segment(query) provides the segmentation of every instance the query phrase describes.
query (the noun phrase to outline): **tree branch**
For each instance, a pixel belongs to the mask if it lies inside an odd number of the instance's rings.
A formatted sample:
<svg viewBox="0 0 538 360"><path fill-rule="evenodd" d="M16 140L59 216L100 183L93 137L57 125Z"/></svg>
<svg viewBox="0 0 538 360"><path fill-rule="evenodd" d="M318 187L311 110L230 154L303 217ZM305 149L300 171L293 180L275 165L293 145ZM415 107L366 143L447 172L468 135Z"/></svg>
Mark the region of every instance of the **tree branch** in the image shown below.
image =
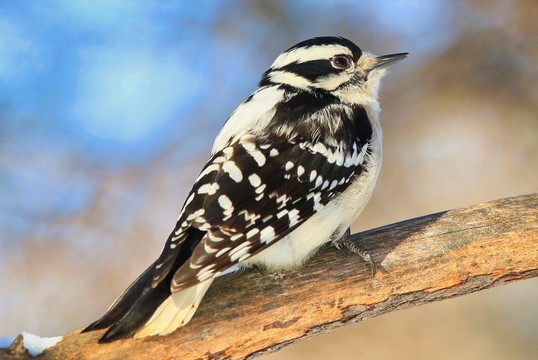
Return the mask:
<svg viewBox="0 0 538 360"><path fill-rule="evenodd" d="M390 312L478 291L513 281L538 276L538 193L490 202L465 208L438 213L355 234L354 239L369 251L378 266L378 273L373 279L368 265L359 256L345 255L330 246L326 246L302 267L285 275L282 279L265 276L254 270L217 279L205 297L197 313L188 325L165 337L158 336L136 340L132 339L106 344L96 344L103 331L79 334L80 329L66 335L62 341L39 356L40 359L217 359L242 359L277 350L285 345L311 337L337 327ZM0 355L10 359L27 359L30 355L22 353L9 355L6 349Z"/></svg>

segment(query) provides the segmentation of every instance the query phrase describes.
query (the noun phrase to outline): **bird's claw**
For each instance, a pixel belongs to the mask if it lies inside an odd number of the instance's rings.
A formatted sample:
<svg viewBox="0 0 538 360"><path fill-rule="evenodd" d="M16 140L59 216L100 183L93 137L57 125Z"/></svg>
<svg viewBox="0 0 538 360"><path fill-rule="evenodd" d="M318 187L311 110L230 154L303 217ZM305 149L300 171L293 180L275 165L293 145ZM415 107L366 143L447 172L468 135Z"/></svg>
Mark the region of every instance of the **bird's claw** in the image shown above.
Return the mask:
<svg viewBox="0 0 538 360"><path fill-rule="evenodd" d="M365 250L361 248L353 242L350 238L350 229L348 228L344 235L337 240L333 240L333 244L337 249L341 251L345 254L345 250L349 250L349 251L358 255L365 261L369 263L371 268L372 273L372 277L374 277L376 273L376 267L375 263L369 253Z"/></svg>

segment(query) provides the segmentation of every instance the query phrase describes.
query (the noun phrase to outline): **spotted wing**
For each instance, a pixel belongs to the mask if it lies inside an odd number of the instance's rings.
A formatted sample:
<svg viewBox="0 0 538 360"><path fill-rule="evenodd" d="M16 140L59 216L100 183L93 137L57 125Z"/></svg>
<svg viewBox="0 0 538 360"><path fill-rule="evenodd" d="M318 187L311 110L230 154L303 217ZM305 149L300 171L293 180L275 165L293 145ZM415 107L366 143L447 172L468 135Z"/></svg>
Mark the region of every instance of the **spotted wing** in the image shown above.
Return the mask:
<svg viewBox="0 0 538 360"><path fill-rule="evenodd" d="M192 286L213 276L261 251L292 231L322 208L333 198L348 187L352 177L360 173L367 146L360 147L357 143L347 150L337 147L327 147L319 144L313 145L307 142L294 142L283 139L258 140L252 135L244 135L238 141L214 155L202 171L191 191L176 226L158 262L157 268L170 268L166 264L172 262L179 246L193 228L207 233L194 250L190 259L177 270L172 282L172 291L176 292ZM155 279L159 279L160 275L157 269Z"/></svg>

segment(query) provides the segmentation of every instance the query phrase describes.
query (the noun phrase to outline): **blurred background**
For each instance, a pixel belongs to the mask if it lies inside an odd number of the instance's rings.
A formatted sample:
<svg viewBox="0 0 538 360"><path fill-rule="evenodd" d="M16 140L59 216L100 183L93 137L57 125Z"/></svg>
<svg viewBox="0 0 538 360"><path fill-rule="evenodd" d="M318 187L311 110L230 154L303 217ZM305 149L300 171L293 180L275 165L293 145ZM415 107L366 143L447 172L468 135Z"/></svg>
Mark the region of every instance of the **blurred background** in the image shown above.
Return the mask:
<svg viewBox="0 0 538 360"><path fill-rule="evenodd" d="M375 54L410 52L410 58L394 66L382 87L381 101L384 136L384 166L371 202L352 230L358 231L422 215L538 190L538 2L527 1L239 1L153 2L64 0L60 1L0 1L0 336L13 336L23 331L50 337L84 326L101 316L117 295L157 257L194 179L208 156L212 141L233 109L255 89L260 76L280 52L308 37L340 34ZM538 353L538 280L528 280L448 301L390 314L340 329L268 355L265 359L326 358L373 359L531 359Z"/></svg>

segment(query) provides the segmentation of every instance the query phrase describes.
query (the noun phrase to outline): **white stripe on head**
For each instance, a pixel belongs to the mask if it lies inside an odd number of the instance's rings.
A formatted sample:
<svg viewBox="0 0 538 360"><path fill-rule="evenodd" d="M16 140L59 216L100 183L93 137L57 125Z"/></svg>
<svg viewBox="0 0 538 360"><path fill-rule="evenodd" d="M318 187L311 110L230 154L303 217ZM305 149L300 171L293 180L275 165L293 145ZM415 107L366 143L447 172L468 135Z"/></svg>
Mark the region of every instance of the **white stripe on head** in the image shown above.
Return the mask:
<svg viewBox="0 0 538 360"><path fill-rule="evenodd" d="M293 86L297 88L306 89L311 85L313 85L311 81L301 76L291 72L283 71L274 71L270 73L270 81L279 84L285 84Z"/></svg>
<svg viewBox="0 0 538 360"><path fill-rule="evenodd" d="M346 55L352 58L353 56L350 49L341 45L336 44L332 45L317 45L304 48L304 47L296 49L280 54L271 66L270 69L277 69L292 63L301 63L314 60L329 59L336 55Z"/></svg>

